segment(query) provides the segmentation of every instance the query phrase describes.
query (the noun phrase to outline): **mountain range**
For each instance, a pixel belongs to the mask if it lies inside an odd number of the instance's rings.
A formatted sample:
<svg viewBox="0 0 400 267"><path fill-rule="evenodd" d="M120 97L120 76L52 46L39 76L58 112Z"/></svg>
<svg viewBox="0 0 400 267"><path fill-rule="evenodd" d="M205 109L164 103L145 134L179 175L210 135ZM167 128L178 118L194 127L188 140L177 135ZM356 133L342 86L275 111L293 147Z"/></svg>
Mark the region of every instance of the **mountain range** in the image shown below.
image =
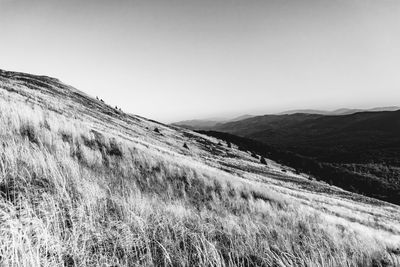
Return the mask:
<svg viewBox="0 0 400 267"><path fill-rule="evenodd" d="M226 132L260 141L270 145L291 150L299 153L326 161L342 161L354 154L353 161L364 162L377 160L375 157L377 152L382 155L388 152L393 153L393 150L397 150L400 143L400 110L396 111L392 111L360 112L347 115L325 115L298 113L287 115L271 115L259 116L239 121L220 124L212 128L216 131Z"/></svg>
<svg viewBox="0 0 400 267"><path fill-rule="evenodd" d="M282 115L272 115L256 116L243 120L218 124L211 128L206 128L202 130L212 130L211 135L221 138L225 137L229 139L234 137L221 135L216 133L226 133L260 142L259 146L262 150L257 149L257 145L252 144L252 150L256 149L275 160L280 161L297 169L314 175L318 178L351 191L357 192L396 203L400 203L400 110L392 111L379 111L386 108L377 108L372 111L365 111L341 115L331 115L307 113L294 113Z"/></svg>
<svg viewBox="0 0 400 267"><path fill-rule="evenodd" d="M218 118L212 119L202 119L186 120L173 123L171 124L173 125L180 126L189 129L199 129L212 128L219 124L224 123L238 121L254 117L251 115L245 114L247 115L243 115L229 119L216 119Z"/></svg>
<svg viewBox="0 0 400 267"><path fill-rule="evenodd" d="M400 108L399 106L389 106L387 107L378 107L367 109L358 109L344 108L338 109L331 111L320 110L310 109L303 109L291 110L269 115L289 115L299 113L309 114L330 115L346 115L353 114L359 112L365 112L369 111L371 112L388 111L392 111L399 110ZM171 124L179 126L189 129L211 129L220 124L224 124L230 122L238 121L243 120L254 117L259 117L256 115L250 115L248 114L228 119L217 118L213 119L199 119L179 121Z"/></svg>

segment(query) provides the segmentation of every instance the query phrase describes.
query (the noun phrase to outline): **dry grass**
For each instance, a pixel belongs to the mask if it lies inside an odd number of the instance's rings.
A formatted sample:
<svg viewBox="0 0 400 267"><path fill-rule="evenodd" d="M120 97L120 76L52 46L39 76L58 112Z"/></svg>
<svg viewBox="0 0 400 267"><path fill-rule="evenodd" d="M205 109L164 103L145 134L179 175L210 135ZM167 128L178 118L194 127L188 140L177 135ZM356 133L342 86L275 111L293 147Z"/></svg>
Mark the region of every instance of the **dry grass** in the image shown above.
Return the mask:
<svg viewBox="0 0 400 267"><path fill-rule="evenodd" d="M167 148L173 147L176 142L176 151L170 152L160 146L160 140L149 143L150 137L143 142L119 136L114 128L107 131L107 123L100 129L93 121L81 120L64 116L25 101L12 93L1 92L0 104L0 266L387 266L396 264L396 248L370 236L361 234L336 222L329 221L317 211L295 202L289 197L269 189L267 184L255 183L211 167L200 160L207 153L190 144L190 151L180 153L183 144L172 139ZM193 153L185 157L181 153Z"/></svg>

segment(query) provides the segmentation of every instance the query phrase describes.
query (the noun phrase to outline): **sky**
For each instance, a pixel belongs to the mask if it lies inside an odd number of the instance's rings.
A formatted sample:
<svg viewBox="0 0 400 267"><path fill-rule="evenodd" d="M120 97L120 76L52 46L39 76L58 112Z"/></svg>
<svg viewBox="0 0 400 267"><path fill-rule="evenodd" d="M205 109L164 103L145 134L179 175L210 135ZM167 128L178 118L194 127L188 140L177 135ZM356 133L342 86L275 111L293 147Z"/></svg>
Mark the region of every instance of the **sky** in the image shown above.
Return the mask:
<svg viewBox="0 0 400 267"><path fill-rule="evenodd" d="M131 0L0 0L0 69L25 72L55 77L93 96L98 96L113 106L119 105L124 111L168 123L181 120L216 117L233 117L245 114L264 114L303 108L321 109L354 108L400 105L400 0L182 0Z"/></svg>

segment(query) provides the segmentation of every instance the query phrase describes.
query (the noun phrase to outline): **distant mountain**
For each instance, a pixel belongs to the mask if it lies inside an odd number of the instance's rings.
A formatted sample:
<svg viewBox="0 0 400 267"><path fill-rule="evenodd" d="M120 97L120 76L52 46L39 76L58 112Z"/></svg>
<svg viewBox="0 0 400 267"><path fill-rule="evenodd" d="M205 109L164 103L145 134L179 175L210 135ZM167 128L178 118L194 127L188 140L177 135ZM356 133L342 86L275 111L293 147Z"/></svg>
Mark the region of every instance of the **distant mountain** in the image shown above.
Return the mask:
<svg viewBox="0 0 400 267"><path fill-rule="evenodd" d="M244 120L217 125L212 129L216 131L225 132L249 138L282 148L289 149L310 156L327 159L332 159L337 157L356 153L355 149L361 154L355 157L359 160L368 156L364 153L377 149L384 153L381 149L391 147L391 150L395 148L394 144L400 145L400 110L396 111L360 112L348 115L331 115L309 114L299 113L288 115L272 115L258 116Z"/></svg>
<svg viewBox="0 0 400 267"><path fill-rule="evenodd" d="M383 111L395 111L400 110L400 106L391 106L387 107L378 107L370 109L367 111L372 111L376 112Z"/></svg>
<svg viewBox="0 0 400 267"><path fill-rule="evenodd" d="M180 121L171 124L189 129L196 130L211 130L221 124L225 124L230 122L234 122L244 120L255 117L260 117L258 116L246 114L241 116L230 119L222 118L199 119ZM364 112L368 111L373 112L387 111L391 111L400 110L400 106L390 106L388 107L379 107L368 109L355 109L345 108L337 109L332 111L309 109L303 109L291 110L269 115L292 115L298 113L306 114L329 115L348 115L353 114L359 112Z"/></svg>
<svg viewBox="0 0 400 267"><path fill-rule="evenodd" d="M248 114L244 115L231 119L228 121L226 122L231 122L238 121L254 117L254 115L251 115Z"/></svg>
<svg viewBox="0 0 400 267"><path fill-rule="evenodd" d="M270 114L273 115L289 115L298 113L313 114L327 115L331 112L322 110L306 109L297 109L295 110L290 110L281 112L274 114Z"/></svg>
<svg viewBox="0 0 400 267"><path fill-rule="evenodd" d="M208 129L213 127L222 122L217 121L209 120L208 120L184 120L186 121L181 121L173 123L173 125L180 126L184 128L191 129Z"/></svg>
<svg viewBox="0 0 400 267"><path fill-rule="evenodd" d="M348 115L353 114L358 112L369 111L373 111L373 109L369 109L365 110L361 109L357 109L341 108L342 109L337 109L333 111L325 113L327 114L325 115ZM383 111L384 108L383 107L381 111ZM376 111L378 111L377 109Z"/></svg>
<svg viewBox="0 0 400 267"><path fill-rule="evenodd" d="M246 114L247 115L241 115L241 116L230 119L220 119L216 118L210 119L198 119L181 121L173 123L171 124L174 125L179 126L185 128L194 130L203 129L201 130L207 129L211 129L219 124L230 122L238 121L250 118L255 116Z"/></svg>
<svg viewBox="0 0 400 267"><path fill-rule="evenodd" d="M275 153L271 158L275 160L281 160L285 164L319 176L338 186L357 192L361 192L379 198L400 203L400 110L394 111L378 111L383 108L377 108L373 111L352 113L347 115L329 115L298 113L287 115L270 115L258 116L239 121L216 125L212 130L218 132L227 133L261 142L284 153ZM353 112L355 110L338 110L337 113ZM334 178L339 176L348 180Z"/></svg>
<svg viewBox="0 0 400 267"><path fill-rule="evenodd" d="M275 115L289 115L297 113L317 114L322 115L346 115L353 114L359 112L369 111L373 112L386 111L393 111L400 110L400 106L390 106L386 107L378 107L367 109L360 109L342 108L331 111L324 110L304 109L291 110L278 113Z"/></svg>

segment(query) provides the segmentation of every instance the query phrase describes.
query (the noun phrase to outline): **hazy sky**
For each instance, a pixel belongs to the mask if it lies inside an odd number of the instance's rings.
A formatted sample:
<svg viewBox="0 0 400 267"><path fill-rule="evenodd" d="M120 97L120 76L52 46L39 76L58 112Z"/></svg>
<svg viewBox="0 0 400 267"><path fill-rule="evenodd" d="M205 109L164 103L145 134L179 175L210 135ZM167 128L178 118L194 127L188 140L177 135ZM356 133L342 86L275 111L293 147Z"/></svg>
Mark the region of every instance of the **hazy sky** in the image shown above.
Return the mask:
<svg viewBox="0 0 400 267"><path fill-rule="evenodd" d="M400 105L400 0L178 0L109 1L33 0L0 0L0 68L5 69L53 76L93 96L97 95L110 104L121 106L125 111L166 122L194 118L232 116L248 113L261 114L300 108L334 109L344 107L367 107L393 105Z"/></svg>

